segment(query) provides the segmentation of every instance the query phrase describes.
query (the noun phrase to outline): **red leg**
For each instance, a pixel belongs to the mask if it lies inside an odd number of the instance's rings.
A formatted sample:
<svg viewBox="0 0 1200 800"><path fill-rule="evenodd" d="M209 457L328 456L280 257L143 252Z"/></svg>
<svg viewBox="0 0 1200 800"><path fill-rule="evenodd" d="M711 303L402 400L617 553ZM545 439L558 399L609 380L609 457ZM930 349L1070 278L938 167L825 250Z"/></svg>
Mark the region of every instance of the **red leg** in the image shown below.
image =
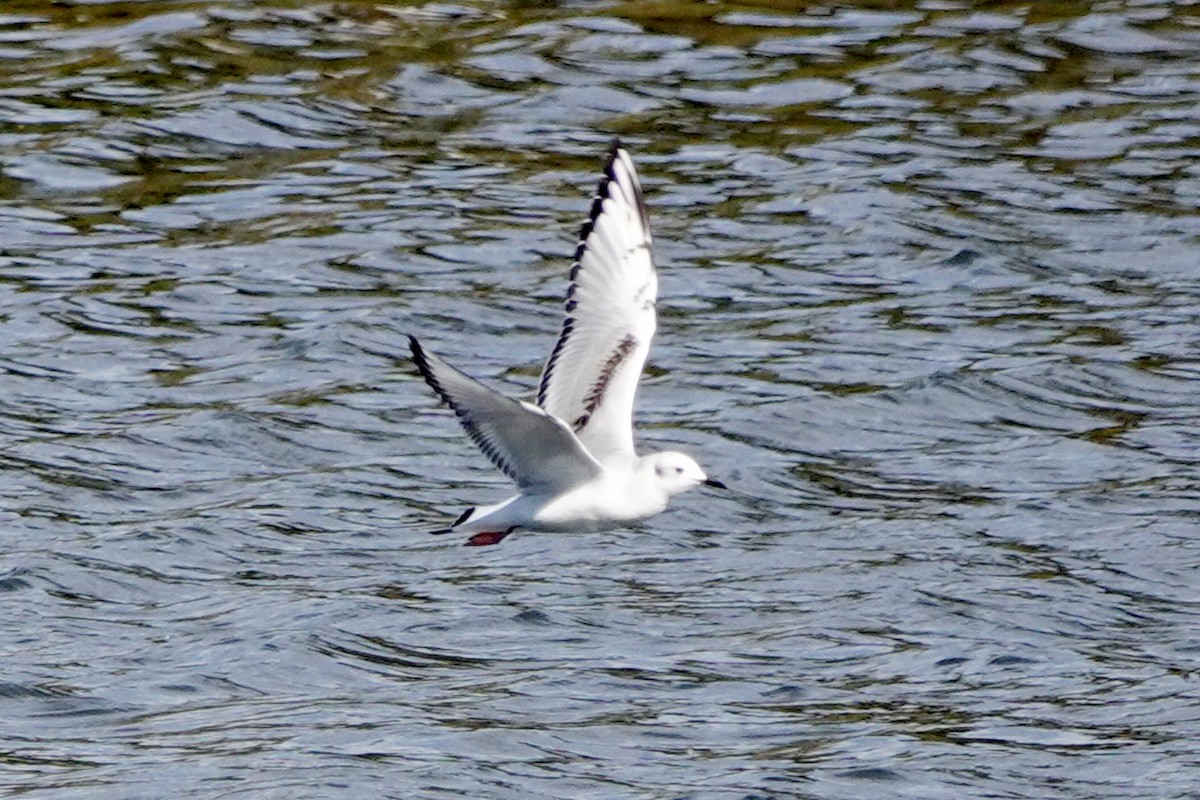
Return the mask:
<svg viewBox="0 0 1200 800"><path fill-rule="evenodd" d="M510 534L516 528L511 528L506 531L491 531L479 533L473 536L464 543L465 546L488 546L497 544Z"/></svg>

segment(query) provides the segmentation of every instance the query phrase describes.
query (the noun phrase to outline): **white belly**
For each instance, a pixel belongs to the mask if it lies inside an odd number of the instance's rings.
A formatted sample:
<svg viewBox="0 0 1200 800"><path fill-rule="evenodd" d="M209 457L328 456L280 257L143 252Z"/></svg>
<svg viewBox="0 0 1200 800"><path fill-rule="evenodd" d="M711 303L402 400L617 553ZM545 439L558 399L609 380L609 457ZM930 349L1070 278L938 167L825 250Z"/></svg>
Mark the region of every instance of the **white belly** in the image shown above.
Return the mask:
<svg viewBox="0 0 1200 800"><path fill-rule="evenodd" d="M666 508L667 499L664 493L646 491L635 482L625 481L618 484L612 481L586 485L546 502L533 514L530 523L524 527L534 530L599 531L629 525L659 513Z"/></svg>

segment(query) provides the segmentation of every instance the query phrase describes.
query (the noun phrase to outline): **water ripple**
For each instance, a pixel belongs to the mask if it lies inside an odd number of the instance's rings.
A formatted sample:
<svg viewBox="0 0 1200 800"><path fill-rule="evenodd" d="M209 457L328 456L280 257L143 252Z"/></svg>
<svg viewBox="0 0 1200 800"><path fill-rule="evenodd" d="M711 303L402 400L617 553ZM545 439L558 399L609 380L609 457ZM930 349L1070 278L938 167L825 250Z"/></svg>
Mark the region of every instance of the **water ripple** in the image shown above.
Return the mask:
<svg viewBox="0 0 1200 800"><path fill-rule="evenodd" d="M918 3L880 9L633 3L584 10L538 5L213 3L9 4L0 15L0 228L0 587L5 653L0 790L31 798L585 796L697 797L1177 797L1195 790L1196 664L1197 377L1197 83L1186 11L1169 2L976 10ZM642 527L581 537L516 535L497 548L467 550L425 532L509 491L409 370L405 334L419 331L463 368L514 394L530 394L558 324L567 260L603 148L614 133L634 148L652 206L661 276L660 330L638 401L643 446L687 448L732 489L693 495Z"/></svg>

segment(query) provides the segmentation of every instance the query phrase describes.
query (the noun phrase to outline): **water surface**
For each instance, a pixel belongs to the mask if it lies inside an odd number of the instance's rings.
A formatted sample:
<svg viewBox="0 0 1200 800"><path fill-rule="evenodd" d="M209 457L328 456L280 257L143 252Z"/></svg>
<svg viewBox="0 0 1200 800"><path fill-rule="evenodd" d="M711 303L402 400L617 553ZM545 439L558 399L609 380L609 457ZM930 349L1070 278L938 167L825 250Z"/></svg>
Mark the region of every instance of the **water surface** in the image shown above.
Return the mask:
<svg viewBox="0 0 1200 800"><path fill-rule="evenodd" d="M1191 796L1200 781L1200 466L1200 215L1200 27L1181 3L851 4L629 2L625 4L202 2L52 3L12 0L0 12L0 481L0 791L27 798L633 797L640 798L1158 798ZM617 133L635 153L648 192L661 271L660 331L638 402L641 447L688 449L731 491L691 493L641 528L590 535L515 535L496 548L465 549L426 532L509 490L405 362L405 334L415 332L456 365L514 394L530 392L558 327L568 258L609 138Z"/></svg>

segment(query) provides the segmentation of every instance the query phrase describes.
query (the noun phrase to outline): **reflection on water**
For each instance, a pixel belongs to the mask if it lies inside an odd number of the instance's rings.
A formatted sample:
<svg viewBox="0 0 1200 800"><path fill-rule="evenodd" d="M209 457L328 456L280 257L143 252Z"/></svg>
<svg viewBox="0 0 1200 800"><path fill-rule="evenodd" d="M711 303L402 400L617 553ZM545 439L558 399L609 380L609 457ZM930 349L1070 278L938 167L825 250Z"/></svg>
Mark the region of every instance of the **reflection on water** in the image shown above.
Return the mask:
<svg viewBox="0 0 1200 800"><path fill-rule="evenodd" d="M834 5L640 2L570 9L544 4L66 3L14 0L0 9L0 494L3 789L34 798L575 796L706 797L1179 797L1196 788L1198 433L1200 219L1198 29L1184 7L1169 3L991 5L977 12L954 2ZM454 362L514 393L529 392L557 327L567 257L609 136L624 136L645 175L662 269L661 330L641 394L639 420L647 446L689 448L734 488L727 495L696 495L639 529L582 536L526 535L479 553L424 535L476 500L508 491L404 365L404 333L425 331Z"/></svg>

